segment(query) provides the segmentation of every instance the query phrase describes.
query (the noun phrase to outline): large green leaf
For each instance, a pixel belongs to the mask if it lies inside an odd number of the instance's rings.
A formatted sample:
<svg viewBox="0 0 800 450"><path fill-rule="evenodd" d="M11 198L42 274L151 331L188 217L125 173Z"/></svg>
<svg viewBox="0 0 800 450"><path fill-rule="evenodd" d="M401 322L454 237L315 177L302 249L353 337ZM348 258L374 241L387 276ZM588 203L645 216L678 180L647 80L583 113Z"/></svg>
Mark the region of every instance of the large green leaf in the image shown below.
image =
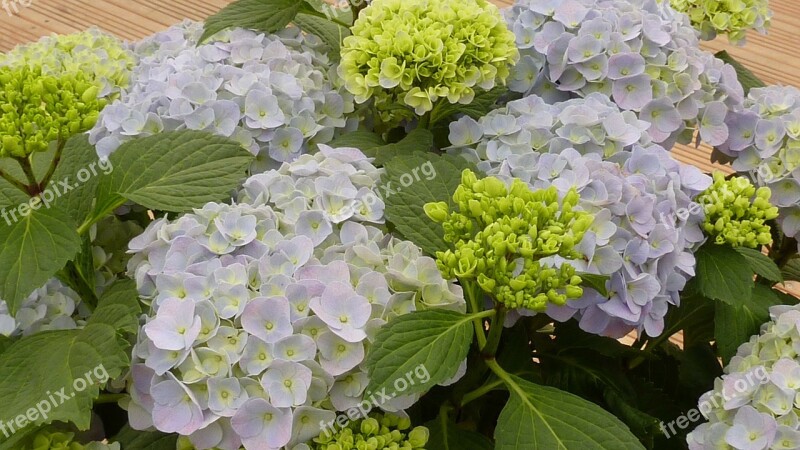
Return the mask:
<svg viewBox="0 0 800 450"><path fill-rule="evenodd" d="M503 95L509 92L507 88L503 86L498 86L491 90L478 92L473 101L466 105L458 103L452 104L445 100L440 100L434 109L431 114L431 124L435 125L457 114L465 114L477 120L484 116L495 107L498 99Z"/></svg>
<svg viewBox="0 0 800 450"><path fill-rule="evenodd" d="M720 302L716 302L715 327L715 339L717 343L719 356L726 362L736 354L738 347L749 340L750 336L758 333L762 324L769 320L769 308L780 303L778 297L770 287L758 284L753 287L753 292L748 301L736 306Z"/></svg>
<svg viewBox="0 0 800 450"><path fill-rule="evenodd" d="M696 274L696 280L700 293L704 296L715 300L719 300L734 306L740 305L749 300L753 284L753 273L747 259L731 247L724 245L719 245L709 242L702 246L695 255L697 261Z"/></svg>
<svg viewBox="0 0 800 450"><path fill-rule="evenodd" d="M800 281L800 257L796 256L788 261L781 269L783 279L787 281Z"/></svg>
<svg viewBox="0 0 800 450"><path fill-rule="evenodd" d="M99 386L106 374L111 378L117 377L128 364L128 354L121 345L116 330L109 324L93 323L80 330L45 331L20 339L0 355L0 395L4 399L0 404L0 419L10 420L34 407L41 405L41 409L48 416L35 419L35 424L48 423L55 421L71 422L81 429L87 429L90 425L92 402L99 392ZM77 382L80 378L85 382L85 388ZM51 410L45 411L47 401Z"/></svg>
<svg viewBox="0 0 800 450"><path fill-rule="evenodd" d="M783 282L783 276L780 269L775 262L766 255L757 250L745 247L738 247L734 249L743 256L744 256L753 272L765 279L774 282Z"/></svg>
<svg viewBox="0 0 800 450"><path fill-rule="evenodd" d="M455 423L438 418L425 424L430 432L429 439L425 447L428 450L492 450L494 446L493 442L485 436L479 433L458 427Z"/></svg>
<svg viewBox="0 0 800 450"><path fill-rule="evenodd" d="M447 248L443 238L444 231L441 225L432 221L426 216L423 208L426 203L445 201L451 209L455 207L452 196L461 181L461 174L464 169L470 169L477 172L477 168L463 158L447 155L439 155L432 153L415 153L411 155L404 155L393 159L386 164L386 173L382 180L382 193L386 206L386 217L404 238L418 244L427 254L432 255ZM426 172L433 176L425 176Z"/></svg>
<svg viewBox="0 0 800 450"><path fill-rule="evenodd" d="M434 142L433 136L431 132L425 129L415 129L406 136L399 142L379 147L374 149L375 157L375 164L379 165L383 165L394 158L411 155L418 152L426 152L432 149Z"/></svg>
<svg viewBox="0 0 800 450"><path fill-rule="evenodd" d="M374 156L374 152L369 152L372 150L387 145L385 141L377 134L372 132L359 130L347 133L338 137L328 144L330 146L334 148L340 148L344 147L361 149L360 150L369 156Z"/></svg>
<svg viewBox="0 0 800 450"><path fill-rule="evenodd" d="M750 89L764 87L767 85L762 81L751 71L730 55L727 51L723 50L715 54L716 57L733 66L736 71L738 77L738 81L743 85L745 96L749 93Z"/></svg>
<svg viewBox="0 0 800 450"><path fill-rule="evenodd" d="M150 209L175 212L183 212L210 202L228 199L232 191L246 175L246 169L254 157L236 142L226 138L196 131L178 131L159 134L126 142L109 157L114 169L111 175L102 179L97 190L97 204L93 213L95 219L101 219L129 199Z"/></svg>
<svg viewBox="0 0 800 450"><path fill-rule="evenodd" d="M472 317L454 311L444 310L425 310L411 313L395 318L379 330L367 356L366 365L370 380L367 391L407 395L424 392L441 382L453 377L466 357L473 337Z"/></svg>
<svg viewBox="0 0 800 450"><path fill-rule="evenodd" d="M204 32L200 39L201 43L215 34L227 28L234 27L252 29L269 33L274 33L286 27L295 17L299 11L308 9L313 11L312 7L303 0L236 0L215 14L206 19Z"/></svg>
<svg viewBox="0 0 800 450"><path fill-rule="evenodd" d="M109 163L100 161L93 146L89 144L87 135L76 135L67 142L63 150L61 159L51 179L50 188L42 194L42 198L54 197L56 204L69 213L76 223L81 223L92 210L96 188L101 178L109 175L115 168Z"/></svg>
<svg viewBox="0 0 800 450"><path fill-rule="evenodd" d="M128 279L124 279L116 282L105 291L99 300L98 306L89 319L88 324L106 324L111 326L119 332L124 332L135 334L138 329L138 316L141 312L141 307L139 301L135 281Z"/></svg>
<svg viewBox="0 0 800 450"><path fill-rule="evenodd" d="M305 32L316 35L329 47L328 56L333 61L338 61L340 58L340 50L343 39L351 34L349 29L335 23L325 18L310 14L301 12L296 15L292 21L296 25Z"/></svg>
<svg viewBox="0 0 800 450"><path fill-rule="evenodd" d="M509 374L511 397L500 415L495 433L496 450L554 450L558 449L607 450L644 449L640 442L620 420L598 406L577 396L555 388L535 384Z"/></svg>
<svg viewBox="0 0 800 450"><path fill-rule="evenodd" d="M121 443L122 450L175 450L178 434L166 434L156 431L143 431L133 430L127 423L111 441Z"/></svg>
<svg viewBox="0 0 800 450"><path fill-rule="evenodd" d="M75 230L74 225L68 215L56 207L40 208L10 224L0 220L0 297L6 301L12 313L16 311L20 304L31 292L40 287L77 254L81 247L81 240Z"/></svg>

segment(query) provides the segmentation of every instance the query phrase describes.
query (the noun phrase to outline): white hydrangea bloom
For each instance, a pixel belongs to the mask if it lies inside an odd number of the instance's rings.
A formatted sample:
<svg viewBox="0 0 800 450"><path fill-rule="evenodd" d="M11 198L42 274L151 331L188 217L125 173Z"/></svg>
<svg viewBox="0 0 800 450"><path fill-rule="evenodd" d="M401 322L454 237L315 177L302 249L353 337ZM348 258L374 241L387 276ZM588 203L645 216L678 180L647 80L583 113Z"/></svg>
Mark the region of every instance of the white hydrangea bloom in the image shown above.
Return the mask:
<svg viewBox="0 0 800 450"><path fill-rule="evenodd" d="M11 315L6 302L0 299L0 334L7 337L24 336L47 330L70 329L78 328L79 324L73 316L77 313L81 298L71 289L54 277L40 288L31 293L21 304L15 315Z"/></svg>
<svg viewBox="0 0 800 450"><path fill-rule="evenodd" d="M131 425L137 429L150 428L187 435L198 448L248 449L291 448L318 434L320 417L329 422L335 413L361 404L368 381L363 363L368 348L379 328L394 316L425 308L467 309L460 287L442 278L434 261L411 243L394 238L379 227L383 219L382 203L375 192L381 172L358 150L323 147L316 155L305 155L274 170L248 178L234 205L212 203L172 221L159 219L129 244L134 256L128 265L142 296L151 303L133 352L129 413ZM419 396L402 396L377 406L388 411L401 411L417 401ZM309 424L303 417L317 418Z"/></svg>
<svg viewBox="0 0 800 450"><path fill-rule="evenodd" d="M691 450L703 450L712 448L755 449L800 449L800 425L797 402L800 389L800 305L780 305L770 308L771 321L763 325L759 335L752 336L749 342L742 344L725 369L725 374L715 380L715 388L701 396L698 408L708 421L700 425L686 437Z"/></svg>

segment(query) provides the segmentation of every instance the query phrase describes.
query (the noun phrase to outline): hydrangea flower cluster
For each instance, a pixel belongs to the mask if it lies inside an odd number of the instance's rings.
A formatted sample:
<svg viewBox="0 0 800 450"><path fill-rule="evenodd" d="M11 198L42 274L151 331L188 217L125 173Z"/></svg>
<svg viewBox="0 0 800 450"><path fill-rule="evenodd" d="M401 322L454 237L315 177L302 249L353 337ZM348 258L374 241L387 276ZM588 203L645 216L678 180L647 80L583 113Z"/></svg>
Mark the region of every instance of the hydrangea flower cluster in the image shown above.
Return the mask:
<svg viewBox="0 0 800 450"><path fill-rule="evenodd" d="M475 159L488 162L478 166L486 170L501 163L511 155L522 155L534 153L559 153L568 148L577 149L582 155L595 154L608 158L621 151L629 151L634 144L647 145L651 143L650 135L646 131L650 124L640 120L630 111L621 111L603 94L593 93L584 98L577 98L549 105L540 97L532 95L508 103L503 107L491 111L478 121L466 116L451 124L449 138L452 145L462 151L469 151Z"/></svg>
<svg viewBox="0 0 800 450"><path fill-rule="evenodd" d="M755 248L772 243L771 227L764 222L778 218L778 208L771 205L769 201L771 193L769 188L765 187L755 188L746 178L736 177L726 180L724 174L716 171L713 175L713 185L698 197L697 201L703 206L706 215L705 222L703 226L706 233L714 238L717 244L729 244L735 247L741 246Z"/></svg>
<svg viewBox="0 0 800 450"><path fill-rule="evenodd" d="M768 0L733 0L729 1L707 0L670 0L671 5L675 10L687 14L693 26L700 31L702 40L714 40L718 34L726 34L730 42L736 44L744 44L747 31L753 29L765 35L773 13L768 8Z"/></svg>
<svg viewBox="0 0 800 450"><path fill-rule="evenodd" d="M98 96L113 99L120 90L128 85L130 73L135 61L131 52L120 40L95 28L91 28L85 31L71 34L44 37L37 42L18 46L6 54L0 53L0 66L22 67L27 65L32 68L41 67L44 74L56 76L66 73L74 74L81 73L94 82L98 83Z"/></svg>
<svg viewBox="0 0 800 450"><path fill-rule="evenodd" d="M254 170L276 167L279 162L291 161L317 143L330 142L337 130L347 126L346 115L354 110L351 96L334 85L336 81L322 43L316 36L302 33L296 28L287 28L274 35L265 35L251 30L235 29L217 34L211 42L197 45L203 30L203 23L185 22L144 40L134 47L140 61L134 70L132 86L122 94L121 99L104 110L90 137L101 158L106 158L124 142L138 136L147 136L163 131L186 129L206 131L235 139L257 156Z"/></svg>
<svg viewBox="0 0 800 450"><path fill-rule="evenodd" d="M423 450L429 438L429 429L420 426L412 428L410 420L393 415L376 414L371 417L350 422L347 427L338 430L334 433L324 432L307 444L297 446L292 450L319 450L340 449L378 450L407 450L418 449Z"/></svg>
<svg viewBox="0 0 800 450"><path fill-rule="evenodd" d="M172 222L161 218L129 244L135 254L128 264L143 297L150 299L152 312L146 319L134 349L128 410L131 426L137 429L153 428L188 436L197 448L248 449L293 447L320 435L320 422L329 423L338 412L360 404L369 380L361 365L376 330L394 316L430 307L466 310L461 288L443 279L433 259L425 257L415 244L395 239L371 224L383 221L382 210L363 206L376 204L364 199L381 175L357 149L333 149L320 145L321 152L248 179L239 195L239 205L209 204ZM399 411L416 402L418 395L398 397L377 406L387 411Z"/></svg>
<svg viewBox="0 0 800 450"><path fill-rule="evenodd" d="M40 288L31 293L23 302L18 309L15 315L11 315L6 302L0 299L0 335L11 337L31 335L40 331L62 329L73 329L79 327L80 319L76 322L75 316L81 300L78 294L54 277Z"/></svg>
<svg viewBox="0 0 800 450"><path fill-rule="evenodd" d="M31 67L23 66L0 66L0 157L24 158L35 152L47 151L50 143L59 139L66 140L71 136L89 129L94 125L100 112L107 103L106 99L98 97L100 88L90 77L81 72L50 75L40 66Z"/></svg>
<svg viewBox="0 0 800 450"><path fill-rule="evenodd" d="M757 185L769 187L771 192L770 202L779 208L779 222L784 233L789 237L800 238L800 171L795 170L800 166L800 90L794 87L771 86L764 88L755 88L750 91L742 109L730 112L726 120L730 133L729 140L715 149L733 159L732 167L740 173L748 174Z"/></svg>
<svg viewBox="0 0 800 450"><path fill-rule="evenodd" d="M500 83L504 83L519 56L512 33L508 30L497 7L486 0L376 0L360 13L352 28L352 35L344 39L341 53L342 59L338 72L359 104L373 97L386 122L406 118L399 112L391 111L398 104L411 107L419 117L431 111L436 102L445 98L451 103L470 104L474 98L476 89L490 90Z"/></svg>
<svg viewBox="0 0 800 450"><path fill-rule="evenodd" d="M536 311L544 311L549 303L564 305L567 300L579 298L583 295L580 276L576 275L574 267L568 263L553 266L541 263L540 259L556 255L568 260L582 257L576 248L593 221L592 215L575 209L579 199L577 192L573 188L561 200L555 186L533 192L525 182L515 179L508 188L505 182L495 177L479 179L467 168L462 174L461 182L453 196L458 211L450 211L447 202L425 204L425 212L432 220L443 224L445 241L454 245L455 249L437 253L437 264L446 278L474 279L484 291L509 308L524 308Z"/></svg>
<svg viewBox="0 0 800 450"><path fill-rule="evenodd" d="M609 96L621 109L636 112L640 119L653 124L649 130L654 141L669 149L675 141L690 142L696 128L700 129L700 138L712 145L718 145L727 139L727 129L724 122L727 110L743 101L743 90L733 68L700 49L696 33L685 16L654 0L519 0L508 12L507 19L514 32L522 57L512 73L511 89L517 92L538 94L551 103L596 92Z"/></svg>
<svg viewBox="0 0 800 450"><path fill-rule="evenodd" d="M92 442L85 445L74 441L74 433L68 432L52 432L44 430L37 433L34 437L30 445L24 447L22 450L120 450L120 443L110 443Z"/></svg>
<svg viewBox="0 0 800 450"><path fill-rule="evenodd" d="M548 305L547 314L561 322L576 317L584 331L621 338L633 329L655 337L663 331L664 319L670 304L679 305L679 294L688 279L694 275L695 259L692 252L705 240L701 226L705 214L689 214L695 198L711 185L711 179L696 168L678 163L661 146L633 144L612 157L613 161L604 161L598 153L582 154L573 148L567 148L555 153L539 153L520 146L503 158L496 158L470 147L457 147L449 150L477 163L487 174L519 179L527 183L535 190L555 187L562 197L575 188L580 196L579 208L594 215L594 222L584 235L578 249L583 255L583 259L570 261L577 271L612 276L608 289L611 298L603 297L593 289L585 288L581 299L568 300L564 306ZM472 147L496 148L507 142L515 142L528 131L513 128L485 130L488 139ZM458 133L463 122L451 124L451 136ZM527 99L533 112L541 102L535 99ZM520 122L542 120L531 114L530 119L522 118ZM480 123L472 136L480 136ZM543 116L549 120L547 110L542 108Z"/></svg>
<svg viewBox="0 0 800 450"><path fill-rule="evenodd" d="M774 449L792 449L800 447L800 423L796 401L800 385L800 364L797 359L800 346L800 306L778 305L770 309L771 321L763 325L760 334L751 337L750 341L741 345L725 370L725 374L715 380L714 389L704 394L699 401L699 409L708 420L689 434L687 438L690 450L702 450L712 448L731 448L739 450Z"/></svg>

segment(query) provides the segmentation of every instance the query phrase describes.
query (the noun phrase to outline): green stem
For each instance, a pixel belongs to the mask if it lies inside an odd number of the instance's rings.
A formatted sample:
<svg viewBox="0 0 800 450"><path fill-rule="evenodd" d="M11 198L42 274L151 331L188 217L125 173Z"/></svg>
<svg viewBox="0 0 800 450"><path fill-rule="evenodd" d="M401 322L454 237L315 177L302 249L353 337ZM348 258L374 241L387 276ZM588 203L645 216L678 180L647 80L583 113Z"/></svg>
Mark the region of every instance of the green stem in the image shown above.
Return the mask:
<svg viewBox="0 0 800 450"><path fill-rule="evenodd" d="M20 190L28 196L32 196L31 192L31 188L4 171L0 169L0 177L7 181L10 184Z"/></svg>
<svg viewBox="0 0 800 450"><path fill-rule="evenodd" d="M511 377L511 375L499 366L495 359L489 359L485 361L485 362L492 372L510 388L514 390L523 398L526 397L524 393L519 387L515 381Z"/></svg>
<svg viewBox="0 0 800 450"><path fill-rule="evenodd" d="M117 403L118 401L127 397L127 394L102 393L94 400L94 404L100 404Z"/></svg>
<svg viewBox="0 0 800 450"><path fill-rule="evenodd" d="M432 115L430 111L420 117L418 124L418 128L425 129L429 129Z"/></svg>
<svg viewBox="0 0 800 450"><path fill-rule="evenodd" d="M481 311L480 304L478 299L482 293L477 283L470 281L462 282L462 283L468 302L468 308L471 313L476 313ZM478 341L478 348L482 350L486 346L487 341L482 319L477 318L472 320L475 330L475 334Z"/></svg>
<svg viewBox="0 0 800 450"><path fill-rule="evenodd" d="M40 192L42 192L45 190L61 160L66 141L62 140L58 140L57 146L55 154L48 170L41 182L38 184Z"/></svg>
<svg viewBox="0 0 800 450"><path fill-rule="evenodd" d="M35 176L29 158L14 158L18 163L21 167L26 176L27 179L30 184L30 187L34 188L37 192L35 192L31 195L36 195L38 194L38 183Z"/></svg>
<svg viewBox="0 0 800 450"><path fill-rule="evenodd" d="M494 358L495 355L498 348L504 327L504 323L507 310L502 304L495 307L496 314L492 321L489 331L489 336L486 345L481 350L482 356L486 359Z"/></svg>
<svg viewBox="0 0 800 450"><path fill-rule="evenodd" d="M496 389L505 382L501 379L497 379L480 387L464 395L460 403L461 408L462 407L475 400L492 391Z"/></svg>
<svg viewBox="0 0 800 450"><path fill-rule="evenodd" d="M641 355L637 356L629 365L629 369L633 369L637 367L646 360L646 356L650 354L653 350L661 345L671 337L671 335L667 333L663 333L652 341L648 341L648 344L645 348L641 349Z"/></svg>

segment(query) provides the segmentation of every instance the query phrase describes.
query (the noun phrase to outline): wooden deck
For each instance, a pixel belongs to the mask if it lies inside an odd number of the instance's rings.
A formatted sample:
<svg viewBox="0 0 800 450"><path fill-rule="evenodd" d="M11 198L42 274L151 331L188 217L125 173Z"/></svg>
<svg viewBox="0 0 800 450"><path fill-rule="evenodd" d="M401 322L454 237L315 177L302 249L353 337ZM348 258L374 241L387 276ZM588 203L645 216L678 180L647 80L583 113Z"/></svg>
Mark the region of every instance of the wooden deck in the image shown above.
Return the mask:
<svg viewBox="0 0 800 450"><path fill-rule="evenodd" d="M31 41L51 33L67 33L95 26L128 40L138 39L177 23L186 18L201 20L228 4L227 0L8 0L11 15L4 11L0 0L0 51L6 51L20 43ZM709 51L726 50L767 83L800 86L800 3L796 0L770 0L774 15L769 35L763 36L751 33L748 44L743 47L730 46L724 37L705 45ZM709 161L707 147L695 148L682 146L673 150L678 159L709 171L714 167ZM492 0L504 7L512 4L513 0ZM800 297L800 286L793 285L790 290ZM14 11L13 3L17 4L18 12Z"/></svg>

